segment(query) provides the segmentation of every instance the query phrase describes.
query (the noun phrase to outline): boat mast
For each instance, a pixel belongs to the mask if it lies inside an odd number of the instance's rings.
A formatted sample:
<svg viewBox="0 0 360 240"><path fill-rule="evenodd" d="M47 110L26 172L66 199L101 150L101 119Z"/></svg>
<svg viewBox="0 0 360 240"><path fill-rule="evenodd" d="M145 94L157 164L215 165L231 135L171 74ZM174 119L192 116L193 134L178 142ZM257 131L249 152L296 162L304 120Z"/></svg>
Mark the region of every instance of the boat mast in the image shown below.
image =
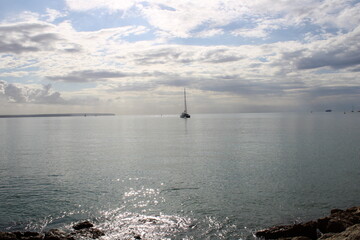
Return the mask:
<svg viewBox="0 0 360 240"><path fill-rule="evenodd" d="M186 98L186 91L184 87L184 99L185 111L183 112L187 113L187 109Z"/></svg>

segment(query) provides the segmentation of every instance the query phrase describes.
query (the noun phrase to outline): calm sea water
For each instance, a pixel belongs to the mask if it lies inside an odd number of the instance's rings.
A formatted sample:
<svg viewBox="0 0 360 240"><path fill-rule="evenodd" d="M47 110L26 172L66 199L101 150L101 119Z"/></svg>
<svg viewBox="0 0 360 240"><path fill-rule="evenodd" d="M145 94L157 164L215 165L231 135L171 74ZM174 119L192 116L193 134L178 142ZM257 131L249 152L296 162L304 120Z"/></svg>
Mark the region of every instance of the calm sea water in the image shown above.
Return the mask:
<svg viewBox="0 0 360 240"><path fill-rule="evenodd" d="M0 119L0 230L6 231L25 230L47 230L51 228L68 228L76 221L89 219L106 232L104 239L130 239L137 233L144 239L253 239L253 231L269 226L307 220L328 215L330 208L345 208L360 204L360 113L338 113L334 113L192 115L191 119L185 120L175 116L142 116L35 118Z"/></svg>

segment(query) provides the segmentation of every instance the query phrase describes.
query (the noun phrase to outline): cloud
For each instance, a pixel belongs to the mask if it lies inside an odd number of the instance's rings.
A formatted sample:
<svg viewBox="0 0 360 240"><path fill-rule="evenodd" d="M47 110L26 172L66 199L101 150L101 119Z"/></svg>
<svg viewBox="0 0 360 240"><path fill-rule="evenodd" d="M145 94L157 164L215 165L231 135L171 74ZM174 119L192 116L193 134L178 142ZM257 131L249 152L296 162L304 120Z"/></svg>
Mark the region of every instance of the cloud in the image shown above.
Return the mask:
<svg viewBox="0 0 360 240"><path fill-rule="evenodd" d="M309 94L309 96L314 97L335 96L344 96L351 95L358 96L360 93L360 86L324 86L320 87L316 87L311 89L307 91L307 94Z"/></svg>
<svg viewBox="0 0 360 240"><path fill-rule="evenodd" d="M71 82L91 82L102 81L106 79L119 78L123 78L129 76L128 74L120 72L116 72L104 70L84 70L80 71L74 71L62 76L47 76L46 78L50 80L56 81Z"/></svg>
<svg viewBox="0 0 360 240"><path fill-rule="evenodd" d="M224 34L224 30L219 28L215 28L213 29L205 30L197 33L195 36L195 37L202 38L207 38L212 37L218 35L222 35Z"/></svg>
<svg viewBox="0 0 360 240"><path fill-rule="evenodd" d="M234 36L239 36L249 38L264 38L268 36L268 32L263 28L262 28L256 27L258 28L248 28L238 29L231 32Z"/></svg>
<svg viewBox="0 0 360 240"><path fill-rule="evenodd" d="M92 96L85 96L81 97L73 97L67 100L66 103L68 105L80 105L82 106L86 105L95 106L100 103L101 103L101 101L98 97Z"/></svg>
<svg viewBox="0 0 360 240"><path fill-rule="evenodd" d="M61 18L67 16L67 14L63 12L60 12L54 9L51 9L47 8L46 10L46 14L44 16L46 20L46 21L51 22L53 22L59 18Z"/></svg>
<svg viewBox="0 0 360 240"><path fill-rule="evenodd" d="M360 55L358 54L360 51L360 44L358 40L360 39L360 27L358 27L353 31L342 35L334 36L325 40L314 41L314 42L304 45L300 48L295 49L291 51L285 52L283 54L283 58L284 62L292 62L296 69L303 70L310 69L314 69L324 67L330 67L334 69L341 69L350 67L360 65Z"/></svg>
<svg viewBox="0 0 360 240"><path fill-rule="evenodd" d="M34 36L31 32L47 30L50 26L42 23L19 23L21 24L16 24L0 25L0 35L2 36L0 39L0 52L9 52L19 54L19 53L28 52L40 51L41 47L38 42L41 38ZM43 35L42 41L45 43L46 39ZM49 40L53 40L55 36L50 36Z"/></svg>
<svg viewBox="0 0 360 240"><path fill-rule="evenodd" d="M135 81L125 84L119 84L111 86L108 91L111 92L140 92L153 90L158 87L157 86L155 83L151 82L148 82Z"/></svg>
<svg viewBox="0 0 360 240"><path fill-rule="evenodd" d="M109 0L103 1L105 0L94 0L90 1L84 0L66 0L67 6L73 10L80 11L86 11L94 9L101 8L108 9L112 11L119 10L126 10L130 8L135 5L137 1L127 1Z"/></svg>
<svg viewBox="0 0 360 240"><path fill-rule="evenodd" d="M327 0L325 1L320 1L306 13L304 13L303 19L309 19L315 24L325 27L333 27L350 31L358 26L360 19L360 4L358 1L340 0Z"/></svg>
<svg viewBox="0 0 360 240"><path fill-rule="evenodd" d="M81 96L73 96L66 99L62 97L60 92L54 91L51 84L42 85L32 84L15 84L0 80L0 100L9 103L36 104L59 105L95 105L101 102L99 98L95 96L87 95L82 94Z"/></svg>
<svg viewBox="0 0 360 240"><path fill-rule="evenodd" d="M150 50L139 51L133 54L132 57L136 64L146 65L163 64L188 64L192 63L196 64L203 63L214 63L212 64L221 63L236 62L244 58L243 54L241 54L237 51L232 48L223 46L217 47L201 47L191 46L185 47L178 45L174 46L164 47L154 47Z"/></svg>
<svg viewBox="0 0 360 240"><path fill-rule="evenodd" d="M2 36L0 39L0 53L10 53L19 54L29 52L34 52L54 50L59 46L56 45L66 45L65 52L70 50L75 52L80 51L79 46L72 44L68 42L58 34L55 30L55 26L42 22L28 22L30 23L19 22L21 23L5 24L0 25L0 35ZM60 50L62 48L57 48Z"/></svg>
<svg viewBox="0 0 360 240"><path fill-rule="evenodd" d="M6 98L7 101L13 103L21 103L54 104L63 104L66 102L61 96L59 92L55 92L51 90L51 84L41 86L43 87L29 85L17 84L8 83L5 81L0 80L0 95Z"/></svg>
<svg viewBox="0 0 360 240"><path fill-rule="evenodd" d="M292 1L284 1L260 0L256 1L250 0L237 1L233 0L211 0L213 1L201 0L196 1L186 0L181 1L173 0L142 0L126 1L104 0L95 0L90 2L85 0L66 0L67 5L71 10L80 11L86 11L96 9L103 9L111 12L120 11L123 17L129 12L143 18L152 26L158 30L160 35L170 37L190 38L191 37L211 36L221 34L230 24L235 24L242 27L229 31L237 36L252 37L258 38L267 37L269 33L276 29L309 24L315 25L321 28L336 28L350 31L355 28L360 20L360 3L354 0L328 0L320 1L316 0ZM248 28L248 22L255 24L254 28Z"/></svg>
<svg viewBox="0 0 360 240"><path fill-rule="evenodd" d="M27 20L14 22L4 21L0 23L0 56L1 54L0 71L2 78L15 83L2 83L1 97L13 102L33 103L94 104L114 100L120 95L123 102L128 97L141 106L145 94L149 99L162 93L167 97L185 87L194 92L205 102L213 96L220 96L235 102L239 99L260 105L259 98L270 105L274 101L294 97L314 99L338 97L342 94L348 96L356 94L356 81L360 67L360 42L360 27L354 26L360 22L357 15L359 4L349 0L306 0L297 2L289 1L250 0L178 1L169 0L97 1L68 0L68 8L66 13L48 9L46 15L26 13ZM102 29L94 31L81 31L81 17L90 16L91 21L109 19L115 21L104 26L102 22L93 27ZM55 81L57 86L72 90L57 92L49 87L26 83L45 80ZM134 22L143 25L123 26ZM72 12L96 10L79 14ZM218 107L225 102L218 101ZM120 15L113 20L115 13Z"/></svg>
<svg viewBox="0 0 360 240"><path fill-rule="evenodd" d="M258 96L263 96L261 97L270 96L288 96L298 92L300 90L306 88L305 84L301 82L288 82L270 81L264 82L254 79L243 79L239 78L228 79L219 81L219 78L205 81L199 81L197 85L201 89L205 91L209 91L231 93L237 95L245 96L251 98Z"/></svg>
<svg viewBox="0 0 360 240"><path fill-rule="evenodd" d="M290 80L285 81L273 80L264 81L259 79L244 78L236 74L231 75L217 74L219 75L203 76L197 76L187 77L179 75L168 75L157 81L157 85L161 85L171 87L177 87L175 88L183 87L200 90L206 92L210 91L216 93L236 95L251 98L258 96L283 96L297 94L301 94L307 90L308 88L304 82L299 80L289 81Z"/></svg>

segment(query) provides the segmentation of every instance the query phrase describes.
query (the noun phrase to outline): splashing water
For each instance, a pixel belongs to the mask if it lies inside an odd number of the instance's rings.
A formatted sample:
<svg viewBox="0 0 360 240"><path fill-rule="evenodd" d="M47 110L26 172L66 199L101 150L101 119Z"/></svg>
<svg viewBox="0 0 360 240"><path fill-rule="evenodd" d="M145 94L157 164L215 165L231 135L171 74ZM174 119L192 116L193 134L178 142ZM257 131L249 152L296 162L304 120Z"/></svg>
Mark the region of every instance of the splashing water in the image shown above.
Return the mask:
<svg viewBox="0 0 360 240"><path fill-rule="evenodd" d="M138 236L142 239L172 239L173 236L180 232L184 232L190 230L193 226L191 219L178 216L164 215L151 216L127 212L123 213L121 209L110 211L104 213L105 221L97 226L107 234L101 239L132 239L136 236Z"/></svg>

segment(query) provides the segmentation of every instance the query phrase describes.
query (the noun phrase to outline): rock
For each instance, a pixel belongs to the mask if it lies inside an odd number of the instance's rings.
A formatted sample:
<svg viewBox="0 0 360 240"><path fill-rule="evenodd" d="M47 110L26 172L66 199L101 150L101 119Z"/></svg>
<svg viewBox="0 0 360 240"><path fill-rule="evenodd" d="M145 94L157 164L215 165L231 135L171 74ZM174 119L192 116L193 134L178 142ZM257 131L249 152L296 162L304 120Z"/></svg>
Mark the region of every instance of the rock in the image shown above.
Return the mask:
<svg viewBox="0 0 360 240"><path fill-rule="evenodd" d="M344 231L340 233L332 234L326 234L324 235L319 239L324 240L360 240L360 224L357 224L350 227L349 227Z"/></svg>
<svg viewBox="0 0 360 240"><path fill-rule="evenodd" d="M351 226L351 224L344 220L340 219L333 219L330 217L325 217L317 220L319 230L323 233L336 233L344 231L348 226Z"/></svg>
<svg viewBox="0 0 360 240"><path fill-rule="evenodd" d="M281 238L278 240L310 240L312 239L307 237L301 236L297 237L287 238Z"/></svg>
<svg viewBox="0 0 360 240"><path fill-rule="evenodd" d="M90 228L94 226L91 222L87 221L83 221L85 222L81 222L74 225L73 228L76 230L78 230Z"/></svg>
<svg viewBox="0 0 360 240"><path fill-rule="evenodd" d="M326 239L331 237L337 234L335 233L325 233L327 234L323 234L319 239Z"/></svg>
<svg viewBox="0 0 360 240"><path fill-rule="evenodd" d="M351 214L359 215L360 213L360 206L356 207L353 207L346 210L346 212L353 213Z"/></svg>
<svg viewBox="0 0 360 240"><path fill-rule="evenodd" d="M291 225L279 226L264 230L256 232L256 237L261 237L267 239L291 238L296 237L307 237L311 239L316 239L317 237L317 226L316 222L312 221L310 222L304 223Z"/></svg>
<svg viewBox="0 0 360 240"><path fill-rule="evenodd" d="M52 229L45 233L45 235L44 240L74 240L74 238L70 235L63 231L58 229Z"/></svg>
<svg viewBox="0 0 360 240"><path fill-rule="evenodd" d="M14 233L6 232L0 232L0 239L5 240L17 240L17 238L15 234Z"/></svg>
<svg viewBox="0 0 360 240"><path fill-rule="evenodd" d="M323 234L322 239L332 239L332 237L337 235L334 233L343 233L348 231L348 229L355 231L356 229L350 228L355 225L360 224L360 207L353 207L345 210L337 209L331 210L331 214L329 216L317 219L318 220L305 223L283 226L279 226L260 231L256 233L256 237L261 237L267 239L276 239L289 240L300 239L298 237L306 237L312 239L317 239L318 235ZM351 240L360 239L352 237Z"/></svg>
<svg viewBox="0 0 360 240"><path fill-rule="evenodd" d="M42 240L44 236L40 233L34 232L14 232L14 235L15 233L17 239L26 240Z"/></svg>
<svg viewBox="0 0 360 240"><path fill-rule="evenodd" d="M57 229L52 229L44 233L32 232L0 232L0 240L64 240L87 239L97 239L100 237L105 235L104 232L96 228L93 228L94 225L88 221L84 221L74 225L73 228L76 230L72 232L67 232Z"/></svg>
<svg viewBox="0 0 360 240"><path fill-rule="evenodd" d="M140 235L134 235L134 239L142 240L140 239L142 239Z"/></svg>
<svg viewBox="0 0 360 240"><path fill-rule="evenodd" d="M319 230L323 233L338 233L343 231L347 228L353 225L358 224L360 223L360 208L358 207L354 207L346 210L335 209L331 210L331 212L330 216L318 219L317 221Z"/></svg>
<svg viewBox="0 0 360 240"><path fill-rule="evenodd" d="M82 238L91 239L96 239L100 237L105 235L106 234L102 231L96 228L90 228L88 229L84 229L78 230L74 233L73 234L74 236L78 236Z"/></svg>
<svg viewBox="0 0 360 240"><path fill-rule="evenodd" d="M0 240L64 240L87 239L97 239L106 234L101 230L93 227L94 225L88 221L84 221L76 224L72 227L75 231L71 232L67 232L57 229L52 229L44 233L32 232L0 232Z"/></svg>
<svg viewBox="0 0 360 240"><path fill-rule="evenodd" d="M92 238L95 239L96 239L100 237L105 235L105 233L103 231L96 228L92 228L91 230L90 228L91 235L92 233Z"/></svg>
<svg viewBox="0 0 360 240"><path fill-rule="evenodd" d="M0 239L3 240L43 240L44 236L42 233L32 232L0 232Z"/></svg>
<svg viewBox="0 0 360 240"><path fill-rule="evenodd" d="M100 237L105 235L105 233L101 230L93 227L95 226L90 222L88 221L84 221L74 225L73 228L77 231L71 234L74 236L78 236L82 238L91 239L96 239Z"/></svg>
<svg viewBox="0 0 360 240"><path fill-rule="evenodd" d="M331 214L335 214L340 212L344 212L344 210L338 209L332 209L331 212Z"/></svg>

